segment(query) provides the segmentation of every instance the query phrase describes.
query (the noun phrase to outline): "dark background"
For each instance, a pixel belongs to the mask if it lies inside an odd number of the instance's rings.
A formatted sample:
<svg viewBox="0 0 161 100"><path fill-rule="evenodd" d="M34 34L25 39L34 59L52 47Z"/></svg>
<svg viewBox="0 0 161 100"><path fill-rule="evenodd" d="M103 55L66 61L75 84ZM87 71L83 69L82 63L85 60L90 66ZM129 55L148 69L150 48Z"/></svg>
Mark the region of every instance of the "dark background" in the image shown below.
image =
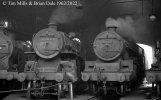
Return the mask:
<svg viewBox="0 0 161 100"><path fill-rule="evenodd" d="M78 14L77 18L68 22L57 23L59 24L59 25L58 29L67 33L74 31L79 33L78 35L81 40L83 45L86 49L87 59L92 59L94 55L93 51L91 50L92 48L92 43L94 39L95 36L105 29L105 25L104 25L107 17L111 17L114 18L120 22L122 22L122 25L119 31L122 36L130 40L133 40L134 42L146 44L153 46L154 44L154 40L158 40L161 39L161 0L154 0L152 6L152 0L78 0L76 1L80 1L83 6L83 9L79 9L75 8L77 10L74 10L71 14L71 16L75 16L74 13ZM0 3L1 3L0 8L0 14L1 18L0 19L6 18L14 23L14 28L17 32L16 35L19 40L32 40L32 35L37 32L41 29L48 27L47 25L52 14L59 6L6 6L2 5L2 2L8 0L1 0ZM149 15L153 12L154 12L156 16L156 20L152 21L149 19ZM46 1L44 0L34 0L37 1ZM79 16L79 11L81 14L81 16ZM123 24L124 21L127 24ZM50 1L55 1L53 0L47 0ZM64 13L66 12L60 12L62 13L60 14ZM29 1L27 0L22 0L25 1Z"/></svg>

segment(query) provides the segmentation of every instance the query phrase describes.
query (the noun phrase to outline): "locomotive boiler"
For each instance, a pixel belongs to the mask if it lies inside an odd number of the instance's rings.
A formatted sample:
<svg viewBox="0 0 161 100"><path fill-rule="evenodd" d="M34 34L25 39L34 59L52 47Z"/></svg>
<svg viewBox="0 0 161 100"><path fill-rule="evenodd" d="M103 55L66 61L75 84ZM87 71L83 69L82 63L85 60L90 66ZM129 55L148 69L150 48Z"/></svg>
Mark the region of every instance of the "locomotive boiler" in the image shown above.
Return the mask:
<svg viewBox="0 0 161 100"><path fill-rule="evenodd" d="M64 32L58 31L57 30L57 24L53 23L48 26L50 27L41 30L33 36L33 47L35 52L37 56L36 61L27 61L27 63L24 71L26 75L25 79L29 80L28 86L29 90L27 94L29 100L32 97L37 97L42 98L46 97L50 95L58 95L58 98L66 92L70 92L70 96L72 99L72 95L73 87L72 85L79 81L80 77L81 68L81 64L82 62L80 54L81 46L78 42L71 39ZM45 89L42 87L51 87L49 88L45 88Z"/></svg>
<svg viewBox="0 0 161 100"><path fill-rule="evenodd" d="M108 90L116 90L117 93L123 96L126 92L137 85L141 83L144 77L145 72L144 59L144 50L135 43L131 42L128 41L124 39L117 33L116 28L117 30L117 26L118 25L109 23L110 24L106 24L107 30L100 33L95 37L93 44L93 49L95 54L97 58L96 61L86 61L85 68L85 69L82 73L82 80L89 83L90 91L92 91L92 94L99 93L97 92L102 92L106 95Z"/></svg>

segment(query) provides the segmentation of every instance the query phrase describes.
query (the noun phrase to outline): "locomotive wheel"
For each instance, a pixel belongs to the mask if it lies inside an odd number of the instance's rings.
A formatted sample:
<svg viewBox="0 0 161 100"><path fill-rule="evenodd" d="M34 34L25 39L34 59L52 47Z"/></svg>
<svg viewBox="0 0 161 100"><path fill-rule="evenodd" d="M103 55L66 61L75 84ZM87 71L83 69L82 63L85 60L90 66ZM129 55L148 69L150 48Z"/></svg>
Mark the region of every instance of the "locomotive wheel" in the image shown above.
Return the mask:
<svg viewBox="0 0 161 100"><path fill-rule="evenodd" d="M157 93L157 95L160 95L160 84L158 82L156 85Z"/></svg>
<svg viewBox="0 0 161 100"><path fill-rule="evenodd" d="M96 94L96 88L95 84L92 84L92 93L93 95Z"/></svg>
<svg viewBox="0 0 161 100"><path fill-rule="evenodd" d="M126 92L126 85L125 84L121 84L120 89L121 96L125 96Z"/></svg>
<svg viewBox="0 0 161 100"><path fill-rule="evenodd" d="M96 95L99 91L99 87L96 85L98 84L92 83L92 95Z"/></svg>
<svg viewBox="0 0 161 100"><path fill-rule="evenodd" d="M31 92L30 88L27 92L26 96L26 100L31 100Z"/></svg>
<svg viewBox="0 0 161 100"><path fill-rule="evenodd" d="M31 100L31 80L28 84L27 88L28 88L26 95L26 100Z"/></svg>
<svg viewBox="0 0 161 100"><path fill-rule="evenodd" d="M94 95L97 94L98 90L97 86L95 85L97 84L92 83L88 83L89 89L88 88L88 92L90 95Z"/></svg>

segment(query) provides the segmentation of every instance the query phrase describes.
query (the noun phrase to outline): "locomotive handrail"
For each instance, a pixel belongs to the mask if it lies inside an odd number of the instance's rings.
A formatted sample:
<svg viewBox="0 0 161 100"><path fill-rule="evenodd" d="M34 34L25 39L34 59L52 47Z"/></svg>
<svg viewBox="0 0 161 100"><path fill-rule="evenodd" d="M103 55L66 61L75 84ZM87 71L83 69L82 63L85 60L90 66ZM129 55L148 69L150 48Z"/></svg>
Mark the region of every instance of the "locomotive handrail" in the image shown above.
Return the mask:
<svg viewBox="0 0 161 100"><path fill-rule="evenodd" d="M119 41L119 38L96 38L99 39L118 39Z"/></svg>
<svg viewBox="0 0 161 100"><path fill-rule="evenodd" d="M35 55L35 52L23 52L27 54L29 53L33 54L34 53Z"/></svg>
<svg viewBox="0 0 161 100"><path fill-rule="evenodd" d="M121 52L119 51L110 51L106 50L106 51L111 52Z"/></svg>

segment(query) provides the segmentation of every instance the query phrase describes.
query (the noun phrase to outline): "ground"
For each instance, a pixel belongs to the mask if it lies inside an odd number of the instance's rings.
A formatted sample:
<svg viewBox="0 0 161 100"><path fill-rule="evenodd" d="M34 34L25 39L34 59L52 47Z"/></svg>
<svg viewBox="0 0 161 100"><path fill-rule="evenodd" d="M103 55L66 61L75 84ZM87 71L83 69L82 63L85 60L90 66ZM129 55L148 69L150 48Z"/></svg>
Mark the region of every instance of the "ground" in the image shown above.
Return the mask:
<svg viewBox="0 0 161 100"><path fill-rule="evenodd" d="M110 91L106 92L109 94L105 96L104 97L103 93L99 94L100 95L94 98L92 98L92 96L87 95L83 95L77 96L73 99L76 100L108 100L106 99L111 100L161 100L154 92L152 92L151 87L144 85L141 86L141 87L132 92L128 93L127 94L127 95L121 98L120 96L114 93L114 91ZM26 100L25 96L26 94L25 90L24 92L22 92L12 93L3 99L4 100ZM152 94L148 99L147 96L148 93L153 93ZM63 100L71 100L69 99L60 99ZM53 100L53 98L51 99Z"/></svg>

